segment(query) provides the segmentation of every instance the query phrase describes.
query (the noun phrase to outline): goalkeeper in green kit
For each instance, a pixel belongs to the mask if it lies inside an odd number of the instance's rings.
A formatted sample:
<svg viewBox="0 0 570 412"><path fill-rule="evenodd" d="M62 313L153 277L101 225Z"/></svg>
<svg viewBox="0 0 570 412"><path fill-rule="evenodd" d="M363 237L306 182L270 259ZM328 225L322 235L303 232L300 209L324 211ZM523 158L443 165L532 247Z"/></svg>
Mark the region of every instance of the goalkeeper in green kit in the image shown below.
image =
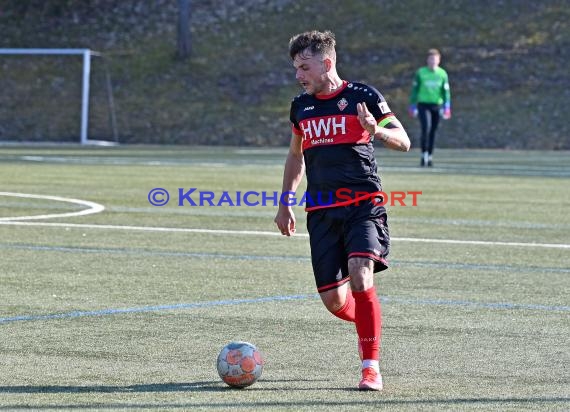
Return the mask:
<svg viewBox="0 0 570 412"><path fill-rule="evenodd" d="M421 147L422 151L421 166L426 166L430 167L433 165L432 156L434 147L435 135L441 115L445 119L451 118L451 98L449 82L447 73L443 68L439 67L441 56L440 52L436 49L431 49L428 51L427 66L421 67L416 71L410 97L409 115L412 117L418 117L420 122L421 130Z"/></svg>

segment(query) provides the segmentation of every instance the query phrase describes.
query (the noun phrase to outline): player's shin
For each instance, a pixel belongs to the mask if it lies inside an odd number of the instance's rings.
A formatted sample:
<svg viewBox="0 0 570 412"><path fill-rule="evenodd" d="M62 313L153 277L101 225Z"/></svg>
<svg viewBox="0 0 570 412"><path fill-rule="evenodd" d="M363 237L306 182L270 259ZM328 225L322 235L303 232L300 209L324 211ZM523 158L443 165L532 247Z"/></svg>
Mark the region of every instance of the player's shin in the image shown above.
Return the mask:
<svg viewBox="0 0 570 412"><path fill-rule="evenodd" d="M375 286L361 292L352 291L355 301L355 309L356 327L359 339L362 349L363 366L366 361L373 361L368 363L377 369L380 356L381 322L381 308L379 300L377 296Z"/></svg>

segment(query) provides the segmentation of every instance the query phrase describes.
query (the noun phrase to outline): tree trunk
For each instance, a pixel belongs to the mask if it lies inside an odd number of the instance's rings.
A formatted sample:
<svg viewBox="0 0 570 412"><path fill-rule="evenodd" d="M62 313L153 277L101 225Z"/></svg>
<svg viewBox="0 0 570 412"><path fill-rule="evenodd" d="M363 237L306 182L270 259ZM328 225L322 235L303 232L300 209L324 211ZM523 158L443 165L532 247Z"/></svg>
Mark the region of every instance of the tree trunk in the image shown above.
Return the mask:
<svg viewBox="0 0 570 412"><path fill-rule="evenodd" d="M191 0L178 0L179 11L178 18L177 43L177 57L182 60L186 59L190 56L192 47L191 42L190 24L191 8Z"/></svg>

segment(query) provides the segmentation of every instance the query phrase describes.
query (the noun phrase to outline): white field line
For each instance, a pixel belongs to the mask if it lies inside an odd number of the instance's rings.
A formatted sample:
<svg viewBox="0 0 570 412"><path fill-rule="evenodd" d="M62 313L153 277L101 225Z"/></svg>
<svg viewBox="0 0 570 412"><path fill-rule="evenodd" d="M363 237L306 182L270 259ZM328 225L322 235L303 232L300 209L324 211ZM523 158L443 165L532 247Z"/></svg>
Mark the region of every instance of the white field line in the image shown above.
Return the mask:
<svg viewBox="0 0 570 412"><path fill-rule="evenodd" d="M102 212L105 208L104 206L93 202L77 199L54 196L29 194L8 192L0 192L0 196L26 198L47 200L71 203L85 206L88 208L79 211L54 214L34 215L10 217L0 217L0 223L27 220L46 219L68 217L82 216Z"/></svg>
<svg viewBox="0 0 570 412"><path fill-rule="evenodd" d="M157 232L184 233L201 233L218 235L255 236L283 236L276 230L275 232L264 231L242 230L209 229L191 228L156 227L144 226L135 226L92 224L59 223L37 222L21 222L6 220L0 221L0 225L40 226L49 227L59 227L89 229L123 230ZM477 245L514 247L532 247L570 249L570 244L529 243L525 242L511 242L468 240L444 239L418 238L392 238L393 241L428 243ZM297 233L292 237L297 237L304 238L308 237L308 233Z"/></svg>

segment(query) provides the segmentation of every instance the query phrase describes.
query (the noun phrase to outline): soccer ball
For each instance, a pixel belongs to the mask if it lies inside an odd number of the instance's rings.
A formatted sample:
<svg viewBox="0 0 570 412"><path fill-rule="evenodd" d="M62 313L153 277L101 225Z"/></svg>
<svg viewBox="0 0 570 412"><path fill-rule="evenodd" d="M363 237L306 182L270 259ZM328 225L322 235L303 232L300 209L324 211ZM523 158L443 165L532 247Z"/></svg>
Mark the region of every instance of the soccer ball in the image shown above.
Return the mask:
<svg viewBox="0 0 570 412"><path fill-rule="evenodd" d="M218 356L217 361L217 371L222 380L231 387L242 388L249 386L256 382L261 375L263 368L264 361L262 356L258 349L251 343L239 341L234 341L223 347Z"/></svg>

